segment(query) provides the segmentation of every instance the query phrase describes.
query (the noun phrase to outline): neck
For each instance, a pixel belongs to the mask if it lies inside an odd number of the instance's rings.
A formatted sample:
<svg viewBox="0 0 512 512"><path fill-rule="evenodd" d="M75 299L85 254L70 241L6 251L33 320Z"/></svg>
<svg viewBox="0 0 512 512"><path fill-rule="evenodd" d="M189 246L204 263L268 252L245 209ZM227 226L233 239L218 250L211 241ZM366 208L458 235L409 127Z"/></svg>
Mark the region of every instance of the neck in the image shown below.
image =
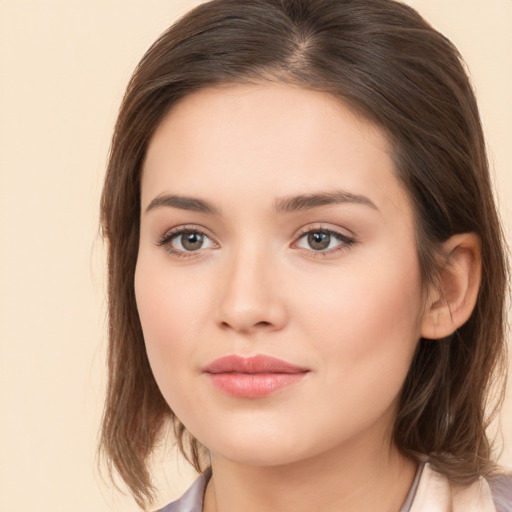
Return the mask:
<svg viewBox="0 0 512 512"><path fill-rule="evenodd" d="M398 512L406 497L413 480L417 467L416 463L400 454L393 444L383 450L382 441L373 446L369 445L366 439L359 443L351 443L349 447L341 446L319 456L280 466L256 466L230 461L212 453L212 467L213 475L205 495L204 512L268 512L278 510L282 512L304 512L312 510L354 512L366 511L385 512Z"/></svg>

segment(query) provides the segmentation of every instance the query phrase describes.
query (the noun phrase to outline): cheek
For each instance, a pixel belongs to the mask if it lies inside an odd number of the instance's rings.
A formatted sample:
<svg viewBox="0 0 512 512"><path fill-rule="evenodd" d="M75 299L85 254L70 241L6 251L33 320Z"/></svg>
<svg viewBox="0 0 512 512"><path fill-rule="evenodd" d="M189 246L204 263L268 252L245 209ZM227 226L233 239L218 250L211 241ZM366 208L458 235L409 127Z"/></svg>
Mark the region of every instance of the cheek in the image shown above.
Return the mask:
<svg viewBox="0 0 512 512"><path fill-rule="evenodd" d="M211 300L209 287L200 285L206 281L206 276L195 268L189 267L175 272L166 260L167 256L158 254L148 254L141 250L135 272L135 291L137 306L147 344L160 343L166 344L184 340L191 337L203 324L205 315L207 315Z"/></svg>
<svg viewBox="0 0 512 512"><path fill-rule="evenodd" d="M325 365L326 386L335 391L344 386L346 390L355 390L351 395L361 404L390 403L399 392L408 371L420 334L420 323L422 306L420 273L414 255L409 259L402 257L398 266L394 258L380 264L362 266L360 271L355 266L339 277L333 276L322 285L312 289L317 290L309 300L310 308L304 308L301 329L308 332L308 339L322 355L321 365Z"/></svg>
<svg viewBox="0 0 512 512"><path fill-rule="evenodd" d="M419 334L422 298L420 273L415 253L411 251L399 250L395 252L389 249L378 252L370 257L362 256L341 271L334 271L319 283L311 283L310 289L314 292L315 296L311 303L314 307L314 313L321 314L330 325L330 329L368 336L375 342L382 338L401 339L408 339ZM348 334L342 339L353 339Z"/></svg>
<svg viewBox="0 0 512 512"><path fill-rule="evenodd" d="M190 361L194 360L197 347L194 341L200 338L200 331L204 325L202 312L205 298L200 296L189 281L178 276L168 276L165 268L142 258L138 261L135 274L135 291L137 307L142 327L148 358L157 383L168 402L172 399L175 389L181 385L186 377L184 369L190 366Z"/></svg>

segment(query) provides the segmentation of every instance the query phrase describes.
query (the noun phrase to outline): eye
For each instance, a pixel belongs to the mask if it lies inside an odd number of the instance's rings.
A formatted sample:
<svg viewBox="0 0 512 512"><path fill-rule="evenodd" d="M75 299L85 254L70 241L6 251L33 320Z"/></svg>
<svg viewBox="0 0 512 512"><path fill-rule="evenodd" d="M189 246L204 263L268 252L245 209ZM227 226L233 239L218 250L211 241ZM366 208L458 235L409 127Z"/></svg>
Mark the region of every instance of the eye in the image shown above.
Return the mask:
<svg viewBox="0 0 512 512"><path fill-rule="evenodd" d="M348 236L334 230L325 228L320 228L316 229L311 229L301 234L296 244L297 248L309 250L316 252L331 253L345 248L355 243L354 239Z"/></svg>
<svg viewBox="0 0 512 512"><path fill-rule="evenodd" d="M159 246L164 246L169 253L181 256L185 256L189 253L197 252L201 250L215 247L216 245L211 238L204 233L196 229L186 228L180 228L167 233L164 236L158 243Z"/></svg>

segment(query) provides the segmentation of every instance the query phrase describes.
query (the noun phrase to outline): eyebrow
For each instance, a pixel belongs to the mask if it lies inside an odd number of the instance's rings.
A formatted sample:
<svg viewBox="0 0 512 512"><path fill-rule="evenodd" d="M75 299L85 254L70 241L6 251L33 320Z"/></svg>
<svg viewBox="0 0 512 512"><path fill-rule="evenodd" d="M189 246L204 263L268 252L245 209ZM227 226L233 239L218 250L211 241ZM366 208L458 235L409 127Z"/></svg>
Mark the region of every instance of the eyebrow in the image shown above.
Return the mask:
<svg viewBox="0 0 512 512"><path fill-rule="evenodd" d="M351 203L367 206L378 211L378 207L366 196L355 194L341 190L337 190L332 192L325 192L296 195L277 199L274 205L274 211L279 214L307 210L323 206ZM191 211L212 215L221 216L220 210L207 201L197 198L172 194L165 194L158 196L152 200L146 209L146 213L154 209L161 207L168 207Z"/></svg>
<svg viewBox="0 0 512 512"><path fill-rule="evenodd" d="M278 199L274 206L276 213L286 213L306 210L323 206L350 203L364 205L376 210L379 210L375 204L368 197L341 190L337 190L332 192L323 192L297 195Z"/></svg>

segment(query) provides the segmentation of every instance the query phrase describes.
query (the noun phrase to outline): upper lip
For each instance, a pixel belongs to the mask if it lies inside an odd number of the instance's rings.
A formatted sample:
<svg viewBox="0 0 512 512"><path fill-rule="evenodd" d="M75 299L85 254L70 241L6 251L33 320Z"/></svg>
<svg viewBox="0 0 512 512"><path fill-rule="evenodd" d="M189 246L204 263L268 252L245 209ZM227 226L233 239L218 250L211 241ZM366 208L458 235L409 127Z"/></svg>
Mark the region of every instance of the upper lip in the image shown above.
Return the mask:
<svg viewBox="0 0 512 512"><path fill-rule="evenodd" d="M271 356L261 355L257 355L249 357L244 357L237 355L229 355L215 360L203 368L203 372L212 374L229 373L244 373L248 374L271 373L303 373L309 371L307 368L299 366Z"/></svg>

